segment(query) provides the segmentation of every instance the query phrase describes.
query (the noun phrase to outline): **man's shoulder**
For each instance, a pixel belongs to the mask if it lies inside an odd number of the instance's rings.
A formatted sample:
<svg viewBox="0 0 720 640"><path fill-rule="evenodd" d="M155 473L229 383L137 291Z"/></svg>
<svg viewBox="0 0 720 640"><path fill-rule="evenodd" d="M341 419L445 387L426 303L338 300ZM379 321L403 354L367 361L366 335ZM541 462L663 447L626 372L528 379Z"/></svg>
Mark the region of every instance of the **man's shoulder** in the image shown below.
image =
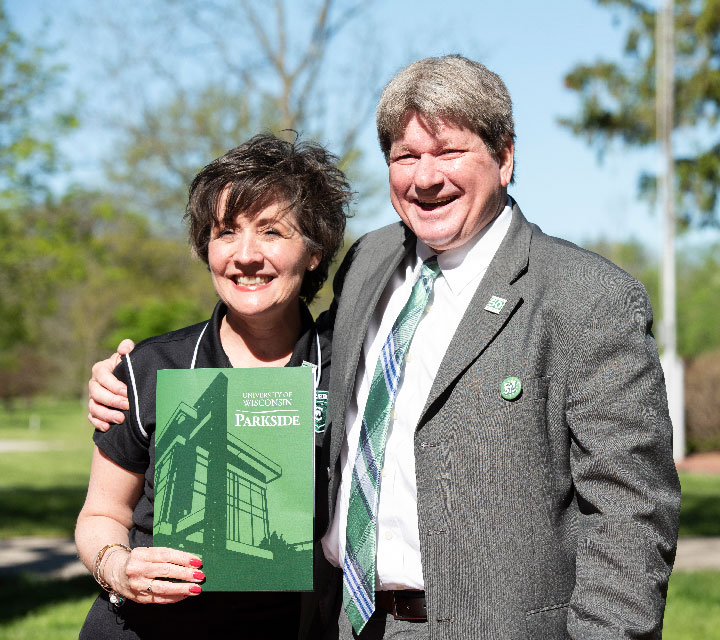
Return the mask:
<svg viewBox="0 0 720 640"><path fill-rule="evenodd" d="M409 236L413 236L403 222L397 221L366 233L356 241L355 246L364 250L374 250L379 247L386 247L392 250L397 250Z"/></svg>
<svg viewBox="0 0 720 640"><path fill-rule="evenodd" d="M636 279L610 260L594 252L562 238L546 234L536 225L531 223L533 230L532 240L530 249L531 259L542 265L553 266L557 268L575 270L582 270L591 269L597 273L615 274L619 278Z"/></svg>
<svg viewBox="0 0 720 640"><path fill-rule="evenodd" d="M533 281L542 282L543 286L564 291L579 298L600 297L616 294L626 295L629 290L635 290L646 296L645 288L636 278L608 259L592 251L583 248L567 240L543 233L536 225L532 225L533 231L530 247L528 273Z"/></svg>
<svg viewBox="0 0 720 640"><path fill-rule="evenodd" d="M402 222L396 222L364 234L353 243L346 253L339 271L342 281L349 272L357 273L358 269L363 273L382 260L394 257L400 253L404 253L408 242L414 243L414 236Z"/></svg>

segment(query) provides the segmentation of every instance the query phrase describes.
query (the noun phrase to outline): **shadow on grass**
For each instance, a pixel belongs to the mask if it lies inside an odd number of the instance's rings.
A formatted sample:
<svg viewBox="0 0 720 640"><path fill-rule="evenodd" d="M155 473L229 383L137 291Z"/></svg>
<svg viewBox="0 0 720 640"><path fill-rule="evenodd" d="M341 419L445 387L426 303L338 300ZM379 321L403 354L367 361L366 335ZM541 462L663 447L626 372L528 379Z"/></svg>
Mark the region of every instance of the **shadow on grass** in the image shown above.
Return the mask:
<svg viewBox="0 0 720 640"><path fill-rule="evenodd" d="M720 536L720 497L715 496L693 495L683 494L680 518L680 536Z"/></svg>
<svg viewBox="0 0 720 640"><path fill-rule="evenodd" d="M2 518L0 525L0 533L3 537L35 535L55 535L72 536L78 514L84 502L86 492L86 488L36 488L17 486L0 489L0 511Z"/></svg>
<svg viewBox="0 0 720 640"><path fill-rule="evenodd" d="M90 575L67 579L58 579L48 580L22 575L0 578L0 625L5 624L49 605L58 604L97 594L99 589Z"/></svg>

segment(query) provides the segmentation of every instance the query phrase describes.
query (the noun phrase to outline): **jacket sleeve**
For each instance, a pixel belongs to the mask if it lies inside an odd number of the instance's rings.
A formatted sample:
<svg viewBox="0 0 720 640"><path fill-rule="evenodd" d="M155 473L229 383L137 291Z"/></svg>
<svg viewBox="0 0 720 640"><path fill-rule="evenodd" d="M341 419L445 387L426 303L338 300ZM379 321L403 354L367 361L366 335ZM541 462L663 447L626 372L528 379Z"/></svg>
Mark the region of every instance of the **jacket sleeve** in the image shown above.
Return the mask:
<svg viewBox="0 0 720 640"><path fill-rule="evenodd" d="M646 292L640 283L628 278L604 291L602 299L596 300L570 358L566 415L571 437L570 466L581 516L576 557L576 580L568 617L568 634L575 640L634 638L639 639L660 639L667 587L676 549L680 500L680 487L672 456L672 427L668 413L664 380L652 331L652 312Z"/></svg>

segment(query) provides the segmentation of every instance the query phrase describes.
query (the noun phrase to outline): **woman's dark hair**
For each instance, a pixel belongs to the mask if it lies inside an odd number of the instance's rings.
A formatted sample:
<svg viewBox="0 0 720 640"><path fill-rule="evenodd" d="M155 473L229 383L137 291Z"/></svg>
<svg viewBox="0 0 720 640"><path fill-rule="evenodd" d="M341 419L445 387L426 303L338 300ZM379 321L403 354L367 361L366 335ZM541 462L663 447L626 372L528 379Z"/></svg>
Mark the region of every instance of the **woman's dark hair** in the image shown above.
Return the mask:
<svg viewBox="0 0 720 640"><path fill-rule="evenodd" d="M189 199L185 215L189 226L189 241L197 255L208 264L208 246L213 228L219 224L233 226L239 213L251 218L273 203L284 204L294 213L308 249L321 254L321 261L315 270L306 272L299 295L307 303L311 302L327 278L329 266L342 244L349 204L353 195L347 178L336 165L337 157L318 144L311 142L288 142L270 134L259 134L205 166L193 180L189 190ZM217 218L222 195L225 204L222 222Z"/></svg>

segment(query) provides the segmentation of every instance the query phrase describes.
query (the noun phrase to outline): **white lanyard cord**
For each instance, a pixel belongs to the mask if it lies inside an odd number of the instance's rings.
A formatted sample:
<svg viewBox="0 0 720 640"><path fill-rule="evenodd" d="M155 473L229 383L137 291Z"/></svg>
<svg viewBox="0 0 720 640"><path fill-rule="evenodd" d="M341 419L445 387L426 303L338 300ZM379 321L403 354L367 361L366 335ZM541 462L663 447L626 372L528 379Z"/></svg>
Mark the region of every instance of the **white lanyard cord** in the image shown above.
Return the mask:
<svg viewBox="0 0 720 640"><path fill-rule="evenodd" d="M321 345L318 333L316 329L315 339L316 337L317 357L317 366L315 372L315 387L317 388L320 382L322 369ZM191 370L195 368L200 342L209 324L209 321L203 328L196 343L190 367Z"/></svg>
<svg viewBox="0 0 720 640"><path fill-rule="evenodd" d="M315 386L317 389L320 383L322 367L321 360L321 349L318 331L316 329L316 333L317 359L317 367L315 373Z"/></svg>
<svg viewBox="0 0 720 640"><path fill-rule="evenodd" d="M201 332L196 343L192 359L190 366L190 369L194 369L196 364L197 356L201 340L210 322L206 323Z"/></svg>

